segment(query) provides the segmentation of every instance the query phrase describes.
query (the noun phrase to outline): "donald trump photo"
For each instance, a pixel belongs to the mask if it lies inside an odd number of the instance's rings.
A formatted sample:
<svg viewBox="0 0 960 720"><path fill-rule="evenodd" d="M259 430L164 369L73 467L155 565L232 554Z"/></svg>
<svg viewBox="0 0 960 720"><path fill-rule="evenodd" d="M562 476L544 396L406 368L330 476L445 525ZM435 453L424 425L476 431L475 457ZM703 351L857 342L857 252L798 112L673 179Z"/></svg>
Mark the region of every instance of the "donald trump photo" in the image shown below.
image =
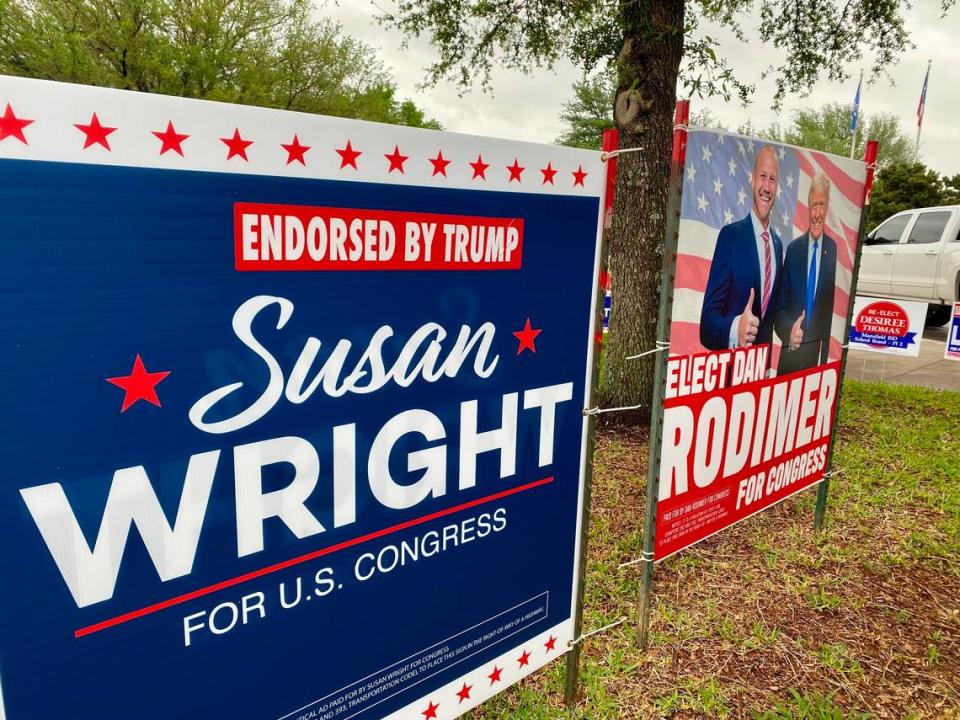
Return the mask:
<svg viewBox="0 0 960 720"><path fill-rule="evenodd" d="M837 244L825 231L831 188L829 179L821 172L812 178L808 197L809 230L792 242L787 248L781 288L781 299L776 319L776 331L783 345L777 369L778 376L808 368L827 362L832 326L836 282Z"/></svg>

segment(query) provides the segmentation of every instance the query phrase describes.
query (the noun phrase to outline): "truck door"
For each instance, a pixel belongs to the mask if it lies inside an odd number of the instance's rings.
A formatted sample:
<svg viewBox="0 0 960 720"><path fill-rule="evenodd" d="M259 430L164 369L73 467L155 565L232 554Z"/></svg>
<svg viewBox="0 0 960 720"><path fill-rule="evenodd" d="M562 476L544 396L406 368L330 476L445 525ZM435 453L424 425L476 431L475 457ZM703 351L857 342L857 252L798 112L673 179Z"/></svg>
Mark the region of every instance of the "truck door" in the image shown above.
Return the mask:
<svg viewBox="0 0 960 720"><path fill-rule="evenodd" d="M890 280L895 252L910 218L909 213L891 217L866 237L862 252L857 289L858 293L885 296L891 292Z"/></svg>
<svg viewBox="0 0 960 720"><path fill-rule="evenodd" d="M948 210L922 211L895 252L891 282L893 294L933 300L939 258L943 247L944 233L953 216L953 211Z"/></svg>

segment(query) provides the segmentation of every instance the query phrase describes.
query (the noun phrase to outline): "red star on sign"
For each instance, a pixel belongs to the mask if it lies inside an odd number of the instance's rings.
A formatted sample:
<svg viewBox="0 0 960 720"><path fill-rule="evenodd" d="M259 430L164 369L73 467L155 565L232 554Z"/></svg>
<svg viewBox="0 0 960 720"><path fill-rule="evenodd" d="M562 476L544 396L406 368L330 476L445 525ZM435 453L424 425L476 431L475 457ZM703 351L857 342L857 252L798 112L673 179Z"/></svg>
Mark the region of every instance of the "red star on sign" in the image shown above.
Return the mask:
<svg viewBox="0 0 960 720"><path fill-rule="evenodd" d="M125 412L130 406L143 399L159 407L161 404L156 393L156 385L169 375L170 371L155 372L151 373L146 371L139 353L137 355L130 375L108 378L108 382L124 389L125 393L121 412Z"/></svg>
<svg viewBox="0 0 960 720"><path fill-rule="evenodd" d="M542 329L532 329L530 319L527 318L524 328L520 331L513 332L513 334L519 341L519 346L516 354L518 355L527 348L536 353L535 343L535 339L542 331Z"/></svg>
<svg viewBox="0 0 960 720"><path fill-rule="evenodd" d="M554 183L554 177L557 172L552 166L549 161L546 168L542 168L541 171L543 175L543 185L549 182L552 186Z"/></svg>
<svg viewBox="0 0 960 720"><path fill-rule="evenodd" d="M466 700L470 699L470 692L473 686L472 685L468 685L464 682L463 686L456 694L459 698L458 704L459 704Z"/></svg>
<svg viewBox="0 0 960 720"><path fill-rule="evenodd" d="M516 181L521 183L521 175L525 168L526 167L519 166L518 160L516 157L513 166L507 166L510 176L508 182Z"/></svg>
<svg viewBox="0 0 960 720"><path fill-rule="evenodd" d="M300 163L303 166L305 166L305 160L304 155L312 147L310 146L301 145L297 134L295 134L291 144L280 144L287 151L288 155L287 166L295 161Z"/></svg>
<svg viewBox="0 0 960 720"><path fill-rule="evenodd" d="M579 185L584 188L584 180L588 173L587 173L582 170L582 165L579 165L577 171L572 172L574 179L574 186Z"/></svg>
<svg viewBox="0 0 960 720"><path fill-rule="evenodd" d="M111 133L115 132L116 128L103 126L100 122L96 112L94 112L90 123L86 125L82 124L75 124L76 128L85 134L85 141L83 147L84 151L96 143L111 152L108 137Z"/></svg>
<svg viewBox="0 0 960 720"><path fill-rule="evenodd" d="M165 131L151 131L162 143L159 155L162 155L168 151L172 150L182 156L184 155L181 145L184 141L190 137L188 134L180 134L176 132L170 120Z"/></svg>
<svg viewBox="0 0 960 720"><path fill-rule="evenodd" d="M517 660L519 667L521 667L529 665L530 652L524 651L521 656Z"/></svg>
<svg viewBox="0 0 960 720"><path fill-rule="evenodd" d="M10 104L8 102L4 113L0 118L0 142L9 137L14 137L25 145L28 144L22 129L35 121L30 119L18 118L14 113Z"/></svg>
<svg viewBox="0 0 960 720"><path fill-rule="evenodd" d="M230 138L219 138L228 148L227 161L234 157L240 157L245 161L249 161L246 152L247 148L254 144L253 141L246 140L241 137L238 128L235 128L234 135Z"/></svg>
<svg viewBox="0 0 960 720"><path fill-rule="evenodd" d="M433 165L433 176L440 174L446 177L446 168L450 163L451 161L444 158L441 151L439 150L436 158L430 158L429 160Z"/></svg>
<svg viewBox="0 0 960 720"><path fill-rule="evenodd" d="M392 154L385 154L384 157L389 161L390 165L388 170L388 174L398 169L401 174L404 174L404 162L410 157L401 154L397 145L395 145L395 148Z"/></svg>
<svg viewBox="0 0 960 720"><path fill-rule="evenodd" d="M431 700L428 705L427 709L421 713L428 720L437 718L437 709L439 708L439 704L433 704Z"/></svg>
<svg viewBox="0 0 960 720"><path fill-rule="evenodd" d="M356 151L352 148L350 140L348 140L344 149L336 149L336 151L341 157L341 161L340 170L350 165L354 170L358 169L356 160L362 153L362 151Z"/></svg>
<svg viewBox="0 0 960 720"><path fill-rule="evenodd" d="M502 669L495 665L492 673L487 676L490 680L491 687L495 682L501 681L501 677Z"/></svg>
<svg viewBox="0 0 960 720"><path fill-rule="evenodd" d="M544 644L547 652L555 651L555 645L557 638L551 635L548 639Z"/></svg>
<svg viewBox="0 0 960 720"><path fill-rule="evenodd" d="M480 178L486 180L485 173L490 164L483 162L482 155L478 154L477 162L469 163L474 170L472 179Z"/></svg>

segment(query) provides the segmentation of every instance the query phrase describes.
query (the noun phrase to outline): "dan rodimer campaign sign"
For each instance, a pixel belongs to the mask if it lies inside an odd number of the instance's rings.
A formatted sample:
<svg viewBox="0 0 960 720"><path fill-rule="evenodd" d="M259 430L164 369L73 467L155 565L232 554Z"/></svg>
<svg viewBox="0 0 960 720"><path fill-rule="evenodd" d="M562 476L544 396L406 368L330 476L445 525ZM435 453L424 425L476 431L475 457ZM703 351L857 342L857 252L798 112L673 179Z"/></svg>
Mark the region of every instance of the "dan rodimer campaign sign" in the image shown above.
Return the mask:
<svg viewBox="0 0 960 720"><path fill-rule="evenodd" d="M806 149L716 131L690 130L687 145L664 406L654 557L659 560L803 489L824 478L840 381L840 362L863 202L866 164Z"/></svg>
<svg viewBox="0 0 960 720"><path fill-rule="evenodd" d="M583 406L588 388L602 180L598 153L268 110L2 77L0 81L0 286L0 383L0 535L3 587L0 597L0 715L12 720L225 718L276 720L455 717L565 652L571 636L585 445Z"/></svg>

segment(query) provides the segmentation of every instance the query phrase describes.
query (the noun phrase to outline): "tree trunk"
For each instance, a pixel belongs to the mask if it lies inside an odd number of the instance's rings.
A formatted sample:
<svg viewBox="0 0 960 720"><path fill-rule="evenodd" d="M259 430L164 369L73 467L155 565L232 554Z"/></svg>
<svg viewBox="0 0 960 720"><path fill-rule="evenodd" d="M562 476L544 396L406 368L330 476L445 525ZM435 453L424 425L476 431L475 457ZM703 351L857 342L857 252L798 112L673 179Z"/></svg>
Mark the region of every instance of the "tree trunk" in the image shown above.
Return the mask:
<svg viewBox="0 0 960 720"><path fill-rule="evenodd" d="M613 116L620 135L620 149L643 148L619 156L609 262L613 286L613 306L599 391L602 404L608 407L644 404L643 411L618 416L623 421L641 422L649 419L649 404L652 394L655 354L631 361L624 358L655 348L661 270L677 79L683 51L684 0L621 0L625 42L618 58L618 87Z"/></svg>

